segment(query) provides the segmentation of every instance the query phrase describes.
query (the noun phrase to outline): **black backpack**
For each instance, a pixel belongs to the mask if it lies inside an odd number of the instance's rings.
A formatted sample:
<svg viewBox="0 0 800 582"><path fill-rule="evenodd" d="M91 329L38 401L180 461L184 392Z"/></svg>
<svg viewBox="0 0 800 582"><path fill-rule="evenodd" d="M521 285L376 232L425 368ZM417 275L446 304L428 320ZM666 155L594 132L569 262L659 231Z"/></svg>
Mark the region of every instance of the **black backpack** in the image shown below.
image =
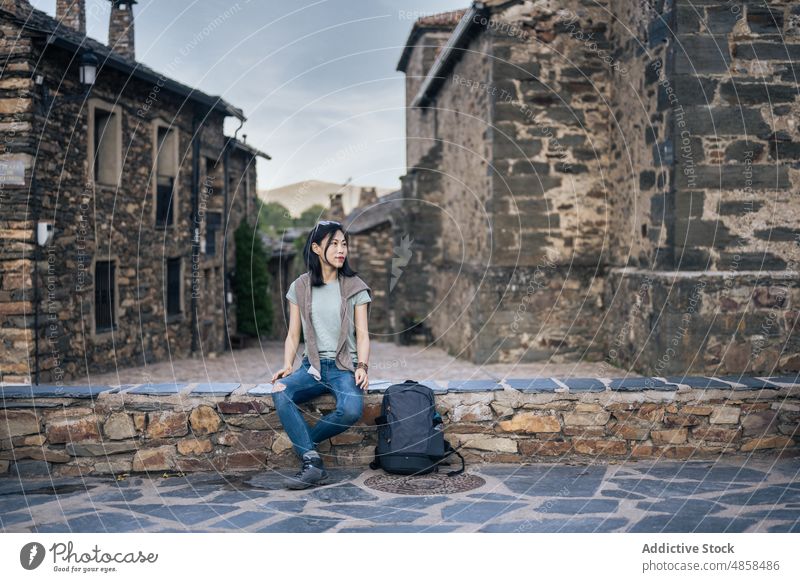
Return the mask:
<svg viewBox="0 0 800 582"><path fill-rule="evenodd" d="M413 380L407 380L403 383L390 385L384 393L380 416L376 418L378 442L375 451L375 460L369 464L371 469L381 468L390 473L408 475L425 474L439 470L439 463L454 453L461 459L461 469L448 472L448 477L464 473L465 465L463 457L444 439L442 418L435 409L434 393L430 388Z"/></svg>

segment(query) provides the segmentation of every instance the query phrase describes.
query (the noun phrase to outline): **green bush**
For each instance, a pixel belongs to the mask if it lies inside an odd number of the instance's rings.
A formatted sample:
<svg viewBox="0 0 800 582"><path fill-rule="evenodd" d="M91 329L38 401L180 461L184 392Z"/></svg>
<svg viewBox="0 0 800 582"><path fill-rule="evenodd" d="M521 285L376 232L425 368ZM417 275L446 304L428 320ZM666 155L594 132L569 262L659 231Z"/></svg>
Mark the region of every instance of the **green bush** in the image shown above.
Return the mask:
<svg viewBox="0 0 800 582"><path fill-rule="evenodd" d="M258 218L259 228L265 233L272 236L276 236L294 224L294 221L289 214L288 209L278 202L269 202L261 204L259 209Z"/></svg>
<svg viewBox="0 0 800 582"><path fill-rule="evenodd" d="M238 333L254 336L271 333L273 322L273 309L269 294L270 280L268 265L269 256L257 230L244 220L235 231L236 263L234 282L236 297L237 329Z"/></svg>
<svg viewBox="0 0 800 582"><path fill-rule="evenodd" d="M260 204L258 215L258 225L260 230L266 234L273 237L280 237L287 228L294 227L306 227L310 229L324 215L325 207L318 204L312 206L303 211L298 218L291 217L287 208L278 202L269 202Z"/></svg>

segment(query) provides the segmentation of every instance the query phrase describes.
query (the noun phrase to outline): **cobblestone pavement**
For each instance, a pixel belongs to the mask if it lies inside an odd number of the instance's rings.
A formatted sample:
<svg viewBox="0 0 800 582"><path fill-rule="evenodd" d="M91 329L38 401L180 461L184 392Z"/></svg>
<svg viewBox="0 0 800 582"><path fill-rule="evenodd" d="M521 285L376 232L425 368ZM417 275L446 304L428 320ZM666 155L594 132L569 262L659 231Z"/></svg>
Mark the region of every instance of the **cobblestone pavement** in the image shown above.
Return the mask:
<svg viewBox="0 0 800 582"><path fill-rule="evenodd" d="M280 488L281 472L272 470L236 476L212 474L129 476L102 478L19 479L0 477L0 524L4 532L332 532L718 532L800 532L800 458L735 457L718 462L639 461L614 464L469 465L465 474L485 483L477 488L459 493L420 495L391 494L371 488L365 480L385 473L369 470L331 468L328 484L299 492Z"/></svg>
<svg viewBox="0 0 800 582"><path fill-rule="evenodd" d="M479 366L450 355L439 347L400 346L390 343L370 341L370 380L384 379L415 380L492 379L534 377L625 377L625 371L598 363L504 363ZM154 363L145 367L125 368L112 372L80 377L63 384L67 385L94 384L134 384L152 382L236 382L256 384L270 381L273 374L283 365L283 342L265 342L259 347L237 350L215 357L201 357ZM302 345L295 363L295 370L299 367L302 354Z"/></svg>

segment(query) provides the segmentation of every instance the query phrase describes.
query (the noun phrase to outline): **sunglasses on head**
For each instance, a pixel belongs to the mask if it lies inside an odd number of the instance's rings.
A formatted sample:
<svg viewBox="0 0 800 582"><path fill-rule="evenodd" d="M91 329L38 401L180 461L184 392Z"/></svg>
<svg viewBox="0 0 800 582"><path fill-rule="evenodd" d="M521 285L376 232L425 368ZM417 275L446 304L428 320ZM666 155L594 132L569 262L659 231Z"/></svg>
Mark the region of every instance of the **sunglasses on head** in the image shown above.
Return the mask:
<svg viewBox="0 0 800 582"><path fill-rule="evenodd" d="M318 221L318 226L323 225L321 226L328 225L336 225L341 226L341 223L337 221L328 220Z"/></svg>

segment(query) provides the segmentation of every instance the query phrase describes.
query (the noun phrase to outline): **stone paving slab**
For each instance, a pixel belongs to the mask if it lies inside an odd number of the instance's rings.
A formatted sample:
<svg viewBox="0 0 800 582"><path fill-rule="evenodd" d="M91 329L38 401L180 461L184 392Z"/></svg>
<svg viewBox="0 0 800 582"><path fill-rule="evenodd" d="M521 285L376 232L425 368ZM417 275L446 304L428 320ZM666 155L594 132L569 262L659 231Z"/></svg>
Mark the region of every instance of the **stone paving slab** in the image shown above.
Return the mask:
<svg viewBox="0 0 800 582"><path fill-rule="evenodd" d="M176 395L188 386L188 383L156 383L154 384L144 384L138 385L126 391L129 394L154 395Z"/></svg>
<svg viewBox="0 0 800 582"><path fill-rule="evenodd" d="M765 379L771 382L779 384L788 385L792 385L800 383L800 374L795 376L784 376L766 377Z"/></svg>
<svg viewBox="0 0 800 582"><path fill-rule="evenodd" d="M569 388L570 392L602 392L606 390L605 382L597 378L570 378L563 380L564 384Z"/></svg>
<svg viewBox="0 0 800 582"><path fill-rule="evenodd" d="M522 379L506 379L505 382L512 388L526 393L545 392L554 392L559 389L561 389L561 385L551 378L524 378Z"/></svg>
<svg viewBox="0 0 800 582"><path fill-rule="evenodd" d="M14 385L0 386L0 395L3 399L10 398L93 398L104 392L115 392L130 386L126 385L118 387L103 385L75 385L71 386L61 385L43 385Z"/></svg>
<svg viewBox="0 0 800 582"><path fill-rule="evenodd" d="M248 395L258 396L262 396L271 395L273 388L273 383L263 383L247 391Z"/></svg>
<svg viewBox="0 0 800 582"><path fill-rule="evenodd" d="M332 478L328 484L301 491L287 491L279 485L284 475L293 474L296 468L269 469L241 476L211 473L173 474L167 477L141 476L38 479L0 478L0 529L4 532L222 532L228 531L291 532L773 532L797 532L800 521L800 458L738 456L719 461L636 461L607 464L566 465L553 463L518 465L484 464L468 465L467 471L486 481L481 488L454 494L396 495L368 488L364 482L378 470L329 467Z"/></svg>
<svg viewBox="0 0 800 582"><path fill-rule="evenodd" d="M611 390L620 391L639 391L648 390L671 391L676 391L679 385L672 383L667 383L654 377L638 377L632 378L615 379L611 380L609 386Z"/></svg>
<svg viewBox="0 0 800 582"><path fill-rule="evenodd" d="M667 377L664 379L669 383L683 384L692 388L705 389L719 388L722 389L731 389L733 385L722 381L700 376L687 376L683 377L677 376Z"/></svg>
<svg viewBox="0 0 800 582"><path fill-rule="evenodd" d="M233 391L240 387L240 383L199 383L191 391L192 394L214 395L226 396L230 395Z"/></svg>
<svg viewBox="0 0 800 582"><path fill-rule="evenodd" d="M735 384L735 389L780 389L779 385L773 383L758 377L738 376L720 376L718 379Z"/></svg>
<svg viewBox="0 0 800 582"><path fill-rule="evenodd" d="M497 382L490 380L476 380L469 379L465 380L452 380L447 383L448 392L480 392L487 391L502 390L504 387Z"/></svg>
<svg viewBox="0 0 800 582"><path fill-rule="evenodd" d="M680 385L703 389L751 390L756 389L781 389L780 385L761 378L728 376L715 378L698 377L670 377L663 379L648 377L631 377L611 379L607 382L600 378L514 378L503 380L510 388L526 393L541 393L567 391L576 393L613 391L632 392L651 390L662 391L676 391ZM120 387L98 386L59 387L60 393L49 388L34 386L12 386L0 388L8 399L30 397L32 392L38 397L51 397L55 396L89 398L91 387L94 395L104 392L123 392L129 394L162 396L179 394L185 391L189 383L160 383L156 384L124 385ZM503 383L491 380L453 380L444 382L424 379L419 381L433 390L435 394L486 392L504 390ZM191 388L190 394L201 395L230 396L241 387L241 383L198 383ZM370 380L368 393L381 393L394 384L403 383L398 379ZM251 388L243 387L244 393L253 396L267 396L273 393L273 383L261 383ZM5 407L13 407L13 403L7 403Z"/></svg>

